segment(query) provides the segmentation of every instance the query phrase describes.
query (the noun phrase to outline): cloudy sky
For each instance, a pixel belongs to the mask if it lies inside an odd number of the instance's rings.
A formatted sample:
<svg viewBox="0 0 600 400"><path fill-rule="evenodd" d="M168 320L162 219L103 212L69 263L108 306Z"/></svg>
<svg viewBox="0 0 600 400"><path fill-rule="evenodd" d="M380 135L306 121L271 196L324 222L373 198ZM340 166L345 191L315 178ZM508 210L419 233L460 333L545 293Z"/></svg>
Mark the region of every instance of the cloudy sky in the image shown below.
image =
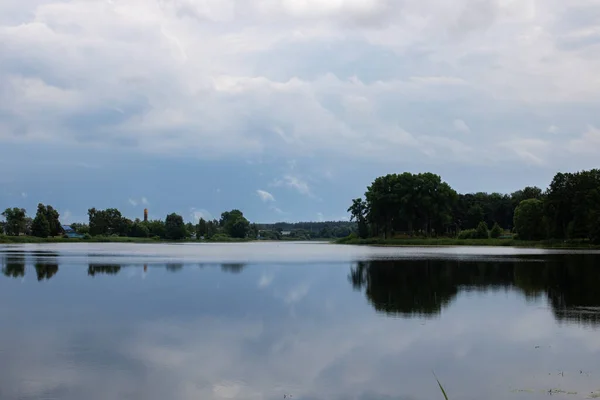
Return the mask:
<svg viewBox="0 0 600 400"><path fill-rule="evenodd" d="M23 206L33 212L38 201L55 205L67 223L85 218L87 207L117 207L130 217L140 216L145 206L156 219L174 211L188 219L217 216L226 209L239 208L254 221L341 219L352 198L361 195L374 177L392 172L436 172L459 191L512 191L527 185L546 187L556 170L569 171L598 166L600 139L600 1L594 0L269 0L0 0L0 207Z"/></svg>

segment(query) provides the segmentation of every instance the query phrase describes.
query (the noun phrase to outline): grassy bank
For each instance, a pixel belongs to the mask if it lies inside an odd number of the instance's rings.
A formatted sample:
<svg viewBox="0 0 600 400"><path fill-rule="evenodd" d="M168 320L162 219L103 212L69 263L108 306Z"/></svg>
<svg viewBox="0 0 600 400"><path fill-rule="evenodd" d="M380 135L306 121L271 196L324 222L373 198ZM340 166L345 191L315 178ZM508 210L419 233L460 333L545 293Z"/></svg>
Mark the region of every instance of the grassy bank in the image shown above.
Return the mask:
<svg viewBox="0 0 600 400"><path fill-rule="evenodd" d="M583 241L560 241L556 240L536 241L526 241L514 239L467 239L445 238L402 238L394 239L370 238L366 239L352 238L342 238L334 242L338 244L361 245L386 246L497 246L538 248L561 249L600 249L600 245L594 245L589 242Z"/></svg>

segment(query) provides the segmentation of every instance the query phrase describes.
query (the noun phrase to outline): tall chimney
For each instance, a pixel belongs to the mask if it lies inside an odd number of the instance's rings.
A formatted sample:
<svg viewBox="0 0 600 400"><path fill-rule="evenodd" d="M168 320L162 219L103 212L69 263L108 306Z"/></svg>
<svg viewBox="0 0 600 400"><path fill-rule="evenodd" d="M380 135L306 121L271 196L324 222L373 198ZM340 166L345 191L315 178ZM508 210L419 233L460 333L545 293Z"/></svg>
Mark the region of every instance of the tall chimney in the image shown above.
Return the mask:
<svg viewBox="0 0 600 400"><path fill-rule="evenodd" d="M146 207L144 210L144 222L147 222L148 220L148 210Z"/></svg>

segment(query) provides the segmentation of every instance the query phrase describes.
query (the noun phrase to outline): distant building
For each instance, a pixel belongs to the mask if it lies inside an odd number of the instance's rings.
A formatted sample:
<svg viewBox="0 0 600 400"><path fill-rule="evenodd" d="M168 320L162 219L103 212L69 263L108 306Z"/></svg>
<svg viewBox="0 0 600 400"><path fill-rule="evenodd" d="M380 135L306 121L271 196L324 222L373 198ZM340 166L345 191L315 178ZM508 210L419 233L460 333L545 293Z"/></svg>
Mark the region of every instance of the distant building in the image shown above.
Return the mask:
<svg viewBox="0 0 600 400"><path fill-rule="evenodd" d="M82 238L83 236L75 231L70 225L61 225L65 235L69 238Z"/></svg>
<svg viewBox="0 0 600 400"><path fill-rule="evenodd" d="M281 235L284 236L289 236L291 235L291 231L281 231Z"/></svg>

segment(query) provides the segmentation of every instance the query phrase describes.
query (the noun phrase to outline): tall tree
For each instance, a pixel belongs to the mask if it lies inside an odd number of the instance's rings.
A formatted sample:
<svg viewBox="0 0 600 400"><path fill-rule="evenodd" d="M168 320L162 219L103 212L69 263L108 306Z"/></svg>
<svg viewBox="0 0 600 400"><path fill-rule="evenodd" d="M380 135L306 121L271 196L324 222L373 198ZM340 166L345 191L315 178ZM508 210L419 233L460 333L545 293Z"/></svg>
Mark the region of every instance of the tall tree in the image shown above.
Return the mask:
<svg viewBox="0 0 600 400"><path fill-rule="evenodd" d="M245 218L243 214L240 210L235 209L227 212L223 212L220 219L219 224L228 235L235 238L243 238L247 237L249 231L250 225L249 221Z"/></svg>
<svg viewBox="0 0 600 400"><path fill-rule="evenodd" d="M207 236L207 221L202 218L201 217L197 225L196 226L196 235L198 239Z"/></svg>
<svg viewBox="0 0 600 400"><path fill-rule="evenodd" d="M32 235L39 237L44 238L48 237L51 233L50 225L46 216L46 207L40 203L37 209L36 215L32 223Z"/></svg>
<svg viewBox="0 0 600 400"><path fill-rule="evenodd" d="M519 237L524 240L538 240L545 237L544 218L544 209L542 200L533 199L529 199L521 202L515 211L514 218L514 225Z"/></svg>
<svg viewBox="0 0 600 400"><path fill-rule="evenodd" d="M350 221L356 221L358 225L358 234L360 238L364 238L368 237L368 225L367 221L368 207L362 198L357 198L352 200L352 205L348 208L347 212L350 212L351 216Z"/></svg>
<svg viewBox="0 0 600 400"><path fill-rule="evenodd" d="M165 235L167 239L172 240L180 240L185 238L187 234L187 230L184 222L182 216L175 213L167 215L165 222Z"/></svg>
<svg viewBox="0 0 600 400"><path fill-rule="evenodd" d="M5 228L6 234L10 236L18 236L25 231L26 217L26 210L22 208L7 208L1 215L5 217L6 221Z"/></svg>
<svg viewBox="0 0 600 400"><path fill-rule="evenodd" d="M114 208L110 208L105 210L99 210L92 208L88 210L90 234L93 235L119 235L126 236L132 223L123 217L120 211Z"/></svg>

